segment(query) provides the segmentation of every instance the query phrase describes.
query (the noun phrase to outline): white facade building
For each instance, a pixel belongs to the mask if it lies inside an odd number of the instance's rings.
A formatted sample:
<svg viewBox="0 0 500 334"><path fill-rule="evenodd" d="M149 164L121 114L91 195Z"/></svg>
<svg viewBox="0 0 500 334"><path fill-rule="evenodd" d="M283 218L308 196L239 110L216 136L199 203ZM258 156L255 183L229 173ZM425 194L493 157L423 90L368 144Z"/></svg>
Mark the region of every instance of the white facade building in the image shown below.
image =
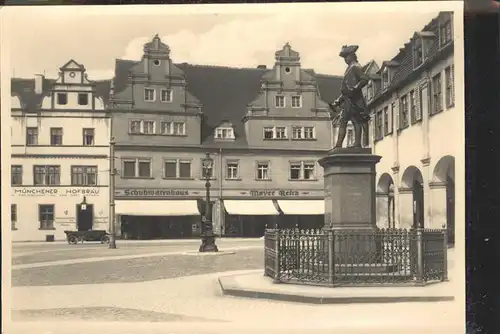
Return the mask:
<svg viewBox="0 0 500 334"><path fill-rule="evenodd" d="M109 82L93 82L88 80L83 66L72 60L60 68L59 78L50 81L40 74L33 79L12 79L11 108L12 125L11 129L12 143L11 178L12 192L11 207L12 241L28 241L65 240L64 230L108 229L109 197L109 161L110 119L105 109L105 105L109 91Z"/></svg>
<svg viewBox="0 0 500 334"><path fill-rule="evenodd" d="M421 31L416 33L392 60L383 62L380 67L372 61L365 69L372 79L365 90L367 102L372 114L372 119L370 128L372 149L373 153L383 157L377 165L377 223L379 227L394 227L409 228L413 227L440 228L445 224L448 228L450 243L454 243L455 215L455 161L457 157L462 161L464 141L463 136L463 108L462 101L455 101L455 81L453 27L453 12L442 12Z"/></svg>

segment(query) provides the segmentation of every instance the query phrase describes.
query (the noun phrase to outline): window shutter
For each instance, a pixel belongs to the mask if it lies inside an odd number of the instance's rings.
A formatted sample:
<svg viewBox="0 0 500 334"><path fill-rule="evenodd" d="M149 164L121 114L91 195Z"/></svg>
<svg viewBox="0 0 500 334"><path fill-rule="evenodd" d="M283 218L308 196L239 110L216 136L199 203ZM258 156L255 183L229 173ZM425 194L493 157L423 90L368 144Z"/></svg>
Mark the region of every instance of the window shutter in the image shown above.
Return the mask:
<svg viewBox="0 0 500 334"><path fill-rule="evenodd" d="M434 86L434 79L429 80L427 99L428 97L428 115L431 116L433 115L434 101L433 102Z"/></svg>
<svg viewBox="0 0 500 334"><path fill-rule="evenodd" d="M415 95L414 99L415 103L415 121L420 121L422 117L421 112L421 100L422 102L421 95L421 90L419 89L415 89L414 93Z"/></svg>
<svg viewBox="0 0 500 334"><path fill-rule="evenodd" d="M388 105L388 109L387 113L388 121L387 120L388 126L388 134L392 133L392 124L393 120L392 109L392 105Z"/></svg>
<svg viewBox="0 0 500 334"><path fill-rule="evenodd" d="M399 98L399 106L398 110L396 114L397 114L397 126L396 130L400 130L403 127L401 113L403 107L403 103L401 98Z"/></svg>
<svg viewBox="0 0 500 334"><path fill-rule="evenodd" d="M455 78L454 65L455 64L451 65L451 85L451 101L453 105L455 102Z"/></svg>

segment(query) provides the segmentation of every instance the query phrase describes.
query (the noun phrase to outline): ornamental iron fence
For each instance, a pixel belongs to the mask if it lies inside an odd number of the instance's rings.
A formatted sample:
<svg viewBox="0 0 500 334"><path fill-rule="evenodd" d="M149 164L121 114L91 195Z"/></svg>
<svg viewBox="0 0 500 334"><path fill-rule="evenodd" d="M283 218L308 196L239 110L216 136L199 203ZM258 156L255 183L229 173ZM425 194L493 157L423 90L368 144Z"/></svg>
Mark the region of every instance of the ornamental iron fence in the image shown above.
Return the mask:
<svg viewBox="0 0 500 334"><path fill-rule="evenodd" d="M418 228L411 229L341 230L324 229L310 230L288 229L267 229L265 233L265 276L272 278L274 283L288 283L333 286L364 285L388 285L403 284L424 285L431 281L447 281L447 229L435 230Z"/></svg>

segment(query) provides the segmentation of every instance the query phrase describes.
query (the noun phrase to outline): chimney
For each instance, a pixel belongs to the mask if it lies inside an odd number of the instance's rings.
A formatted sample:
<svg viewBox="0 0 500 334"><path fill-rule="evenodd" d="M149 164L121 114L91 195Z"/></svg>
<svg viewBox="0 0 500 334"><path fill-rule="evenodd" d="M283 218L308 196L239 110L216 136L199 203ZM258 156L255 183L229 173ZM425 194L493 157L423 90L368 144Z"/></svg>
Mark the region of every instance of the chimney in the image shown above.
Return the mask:
<svg viewBox="0 0 500 334"><path fill-rule="evenodd" d="M35 75L35 93L39 95L42 94L43 90L44 75L40 74L36 74L38 75Z"/></svg>
<svg viewBox="0 0 500 334"><path fill-rule="evenodd" d="M265 69L268 67L265 65L258 65L257 68L260 69Z"/></svg>

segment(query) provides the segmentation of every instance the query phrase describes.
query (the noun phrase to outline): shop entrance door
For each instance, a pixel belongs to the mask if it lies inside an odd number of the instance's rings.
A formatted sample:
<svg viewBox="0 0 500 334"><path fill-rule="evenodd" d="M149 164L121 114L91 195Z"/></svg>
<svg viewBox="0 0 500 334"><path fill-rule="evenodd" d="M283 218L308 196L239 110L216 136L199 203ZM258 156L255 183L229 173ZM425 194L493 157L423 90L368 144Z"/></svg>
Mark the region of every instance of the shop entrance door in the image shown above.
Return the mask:
<svg viewBox="0 0 500 334"><path fill-rule="evenodd" d="M85 208L82 208L82 204L78 204L76 209L77 215L77 225L78 231L85 231L92 230L93 224L93 205L91 204L85 204Z"/></svg>

